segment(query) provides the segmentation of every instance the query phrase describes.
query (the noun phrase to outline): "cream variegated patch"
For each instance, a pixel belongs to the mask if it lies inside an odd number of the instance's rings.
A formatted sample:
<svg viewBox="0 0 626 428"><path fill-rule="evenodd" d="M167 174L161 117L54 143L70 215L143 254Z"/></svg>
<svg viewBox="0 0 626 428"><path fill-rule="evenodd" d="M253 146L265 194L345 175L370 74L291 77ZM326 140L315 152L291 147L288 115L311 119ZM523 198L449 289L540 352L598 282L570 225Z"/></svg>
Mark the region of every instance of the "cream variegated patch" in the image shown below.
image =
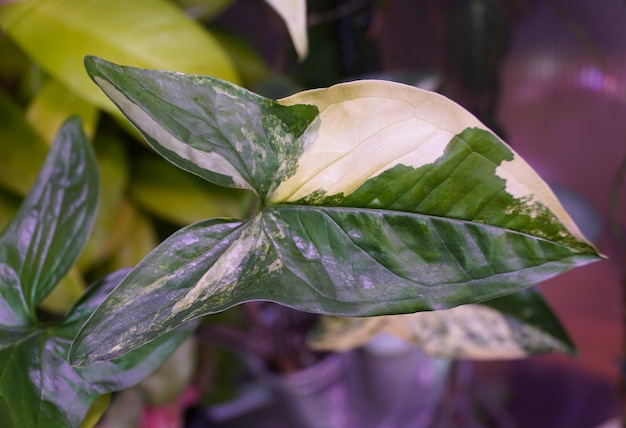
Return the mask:
<svg viewBox="0 0 626 428"><path fill-rule="evenodd" d="M263 248L267 249L269 245L259 225L261 220L257 216L249 225L245 226L240 236L236 239L232 243L207 270L192 288L173 305L172 314L188 310L199 301L210 298L216 300L221 298L228 299L236 291L238 282L244 263L250 256L252 250Z"/></svg>
<svg viewBox="0 0 626 428"><path fill-rule="evenodd" d="M269 199L274 202L288 201L292 203L316 192L331 196L340 194L348 195L366 181L397 165L404 165L416 168L435 162L444 152L451 139L468 127L484 127L475 117L448 99L438 94L398 83L365 80L333 86L329 88L302 92L279 101L283 105L312 104L318 107L320 123L317 140L307 148L300 160L296 173L279 185Z"/></svg>
<svg viewBox="0 0 626 428"><path fill-rule="evenodd" d="M243 188L253 189L240 174L234 166L223 157L214 152L201 151L186 143L178 139L168 131L136 104L128 99L123 93L110 83L103 79L96 76L94 78L96 82L102 89L139 128L166 149L175 153L182 158L191 162L199 167L231 178L235 186Z"/></svg>
<svg viewBox="0 0 626 428"><path fill-rule="evenodd" d="M520 358L529 354L517 340L514 331L503 315L495 310L483 305L464 305L451 309L432 312L423 312L395 317L392 323L388 326L387 331L419 346L428 354L432 356L469 358L474 359L491 359Z"/></svg>
<svg viewBox="0 0 626 428"><path fill-rule="evenodd" d="M567 347L546 333L526 324L514 327L503 314L485 305L469 304L445 310L407 314L360 318L324 317L315 335L310 338L309 343L314 349L330 351L345 351L367 344L376 334L385 333L392 334L420 348L430 356L449 358L466 358L480 360L521 358L530 354L529 349L535 349L568 352Z"/></svg>
<svg viewBox="0 0 626 428"><path fill-rule="evenodd" d="M583 242L587 241L576 224L562 206L555 195L549 187L529 165L519 155L515 154L514 158L510 161L503 161L496 169L496 175L505 181L505 191L514 198L521 201L526 201L527 206L532 207L534 203L538 202L550 210L569 232L573 236ZM533 212L527 214L533 217Z"/></svg>
<svg viewBox="0 0 626 428"><path fill-rule="evenodd" d="M398 165L416 168L431 164L441 158L452 138L468 128L488 129L470 113L457 104L441 95L414 87L392 82L363 80L299 93L279 101L283 105L312 104L319 109L318 125L310 132L316 132L317 138L312 143L306 131L300 142L306 141L305 151L299 160L296 172L279 185L269 197L270 202L295 202L314 195L329 197L350 194L367 181ZM550 210L572 235L583 242L587 241L548 186L518 154L509 148L513 158L496 165L495 174L505 182L505 191L531 210L537 208L537 203ZM523 212L533 218L533 212Z"/></svg>

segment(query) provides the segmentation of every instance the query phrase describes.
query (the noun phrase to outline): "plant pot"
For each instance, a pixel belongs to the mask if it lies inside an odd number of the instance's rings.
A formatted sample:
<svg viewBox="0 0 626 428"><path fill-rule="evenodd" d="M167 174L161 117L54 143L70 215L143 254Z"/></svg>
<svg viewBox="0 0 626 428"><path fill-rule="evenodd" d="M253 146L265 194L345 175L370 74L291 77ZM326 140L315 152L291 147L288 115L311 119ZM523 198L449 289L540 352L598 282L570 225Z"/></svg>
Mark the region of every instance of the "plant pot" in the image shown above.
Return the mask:
<svg viewBox="0 0 626 428"><path fill-rule="evenodd" d="M352 353L338 353L326 356L315 365L294 373L284 374L271 373L254 363L253 368L260 380L266 384L274 393L281 412L290 415L294 421L298 422L298 428L357 428L354 419L353 404L350 396L353 382L350 375L350 367L354 358Z"/></svg>
<svg viewBox="0 0 626 428"><path fill-rule="evenodd" d="M448 376L449 361L441 359L434 359L427 356L419 349L393 336L387 335L379 335L359 351L360 406L357 410L363 422L362 428L395 428L400 427L423 428L432 426L441 399L444 393Z"/></svg>

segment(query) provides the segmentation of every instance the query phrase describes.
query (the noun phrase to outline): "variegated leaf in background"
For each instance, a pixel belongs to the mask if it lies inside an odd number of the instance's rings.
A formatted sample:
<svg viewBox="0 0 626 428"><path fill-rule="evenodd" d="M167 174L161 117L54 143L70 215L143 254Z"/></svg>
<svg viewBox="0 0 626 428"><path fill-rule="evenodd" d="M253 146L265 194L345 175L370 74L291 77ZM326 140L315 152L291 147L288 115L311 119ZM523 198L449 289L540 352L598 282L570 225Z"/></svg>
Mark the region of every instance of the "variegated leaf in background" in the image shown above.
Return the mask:
<svg viewBox="0 0 626 428"><path fill-rule="evenodd" d="M328 351L345 351L364 345L379 333L390 333L420 348L431 357L479 359L508 359L549 352L574 353L574 345L539 292L531 288L480 304L468 304L445 310L386 316L352 318L329 316L322 317L318 325L310 335L309 344L314 349Z"/></svg>
<svg viewBox="0 0 626 428"><path fill-rule="evenodd" d="M400 84L381 81L359 81L301 93L278 101L264 98L222 80L194 75L123 67L92 57L86 59L87 71L158 153L179 167L216 184L252 190L259 198L259 209L246 219L212 219L198 222L173 234L145 259L129 275L95 313L76 340L72 356L74 362L84 364L131 350L191 319L220 311L249 300L271 300L303 311L346 316L382 315L441 309L498 298L538 283L562 272L599 259L596 249L585 239L543 180L511 149L463 108L438 94ZM132 327L124 314L132 313Z"/></svg>

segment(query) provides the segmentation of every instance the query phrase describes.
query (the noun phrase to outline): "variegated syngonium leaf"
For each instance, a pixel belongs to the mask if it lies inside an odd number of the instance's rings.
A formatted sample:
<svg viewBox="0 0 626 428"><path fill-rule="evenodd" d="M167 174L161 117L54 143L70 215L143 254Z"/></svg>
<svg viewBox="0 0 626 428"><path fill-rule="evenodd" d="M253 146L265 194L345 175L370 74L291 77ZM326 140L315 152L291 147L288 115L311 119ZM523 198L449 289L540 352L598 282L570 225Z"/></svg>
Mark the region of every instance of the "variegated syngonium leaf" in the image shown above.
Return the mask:
<svg viewBox="0 0 626 428"><path fill-rule="evenodd" d="M177 166L218 185L252 190L264 200L272 184L291 174L304 148L295 142L317 115L317 109L312 106L297 106L289 108L224 81L209 77L119 66L94 57L86 57L85 62L86 69L94 81L138 129L155 150Z"/></svg>
<svg viewBox="0 0 626 428"><path fill-rule="evenodd" d="M509 359L550 352L574 353L574 345L554 314L538 292L531 288L481 304L468 304L445 310L408 314L358 318L327 316L323 317L310 336L309 343L313 349L328 351L346 351L366 344L375 336L381 333L391 333L420 348L431 357L475 359Z"/></svg>
<svg viewBox="0 0 626 428"><path fill-rule="evenodd" d="M526 233L590 250L590 246L547 185L524 160L467 111L441 95L395 83L379 81L360 81L317 90L303 92L282 100L285 105L314 104L319 110L319 124L314 141L308 143L295 174L280 184L270 196L269 201L312 205L335 205L399 211L468 220Z"/></svg>
<svg viewBox="0 0 626 428"><path fill-rule="evenodd" d="M253 190L261 200L261 210L246 221L215 220L197 223L173 235L134 269L91 319L75 343L74 361L82 362L119 354L150 340L192 318L216 312L249 300L270 300L305 311L346 316L364 316L416 312L484 301L517 291L599 257L538 175L514 152L463 108L438 94L386 81L359 81L301 93L282 100L272 101L220 80L177 73L121 67L96 58L86 58L86 68L94 80L136 126L156 150L174 164L214 183ZM125 325L123 313L133 313L133 326Z"/></svg>

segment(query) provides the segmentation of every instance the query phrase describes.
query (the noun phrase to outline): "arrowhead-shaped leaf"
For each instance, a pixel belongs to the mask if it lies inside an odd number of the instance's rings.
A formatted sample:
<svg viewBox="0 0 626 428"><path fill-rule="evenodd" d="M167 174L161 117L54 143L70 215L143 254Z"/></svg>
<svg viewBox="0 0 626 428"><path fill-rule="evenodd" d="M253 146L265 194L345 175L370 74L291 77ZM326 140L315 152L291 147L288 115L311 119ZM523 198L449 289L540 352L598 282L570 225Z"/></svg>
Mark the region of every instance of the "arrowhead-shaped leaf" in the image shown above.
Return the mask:
<svg viewBox="0 0 626 428"><path fill-rule="evenodd" d="M481 359L500 359L519 358L539 353L554 352L574 353L574 345L538 291L530 288L480 304L468 304L445 310L388 316L351 318L328 316L323 317L311 335L309 343L314 349L329 351L345 351L365 344L378 333L391 333L421 348L432 357Z"/></svg>
<svg viewBox="0 0 626 428"><path fill-rule="evenodd" d="M118 66L96 58L87 58L86 67L93 79L139 129L154 148L175 165L217 184L252 189L260 197L262 210L246 221L212 220L194 224L170 237L129 275L94 314L78 337L72 352L73 361L85 363L106 358L149 341L189 319L223 310L238 303L256 299L272 300L304 311L351 316L393 314L445 308L492 299L523 289L569 269L599 259L596 249L586 241L543 180L513 151L460 106L439 95L401 84L379 81L360 81L302 93L275 102L216 79ZM132 322L122 314L133 314Z"/></svg>

